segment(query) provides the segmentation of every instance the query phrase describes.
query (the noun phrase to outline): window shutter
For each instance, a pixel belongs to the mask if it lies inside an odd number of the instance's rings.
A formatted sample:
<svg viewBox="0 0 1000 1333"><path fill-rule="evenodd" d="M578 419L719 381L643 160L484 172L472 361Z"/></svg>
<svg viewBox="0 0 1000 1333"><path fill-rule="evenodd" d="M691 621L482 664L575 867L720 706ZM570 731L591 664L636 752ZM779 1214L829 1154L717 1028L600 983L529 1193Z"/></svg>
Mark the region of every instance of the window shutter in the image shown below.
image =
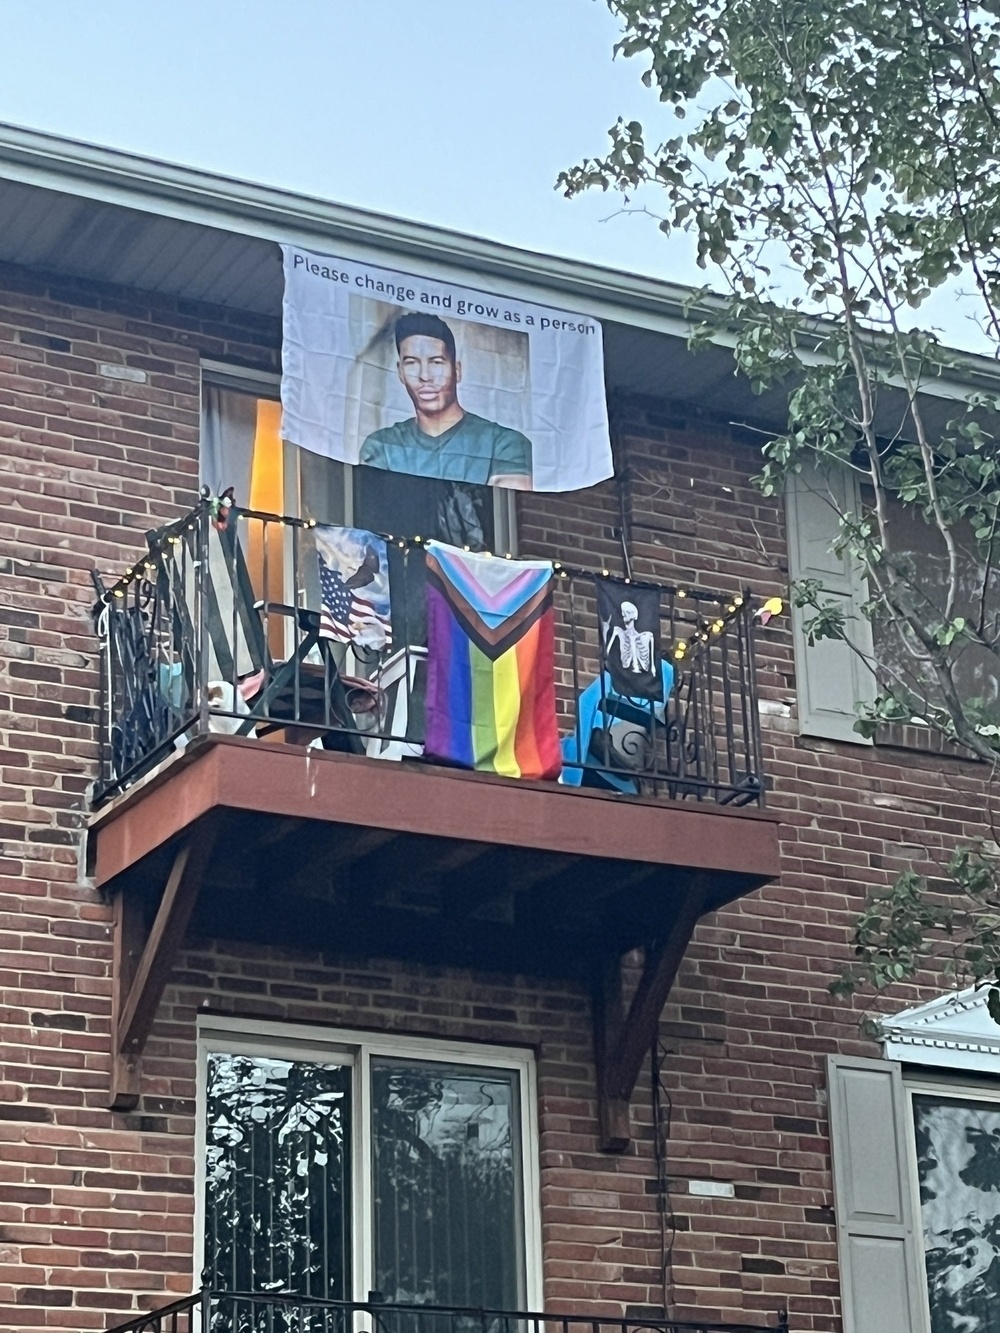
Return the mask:
<svg viewBox="0 0 1000 1333"><path fill-rule="evenodd" d="M860 610L867 598L867 583L847 553L836 555L831 548L839 533L839 510L856 513L859 503L855 476L845 467L828 473L813 469L790 475L786 498L786 508L790 575L792 580L819 579L826 593L824 600L843 602L849 638L865 655L872 652L871 626ZM791 609L795 652L799 725L800 733L862 744L870 743L853 730L857 702L873 700L875 693L874 676L852 647L840 640L821 640L809 646L803 626L814 613L808 609Z"/></svg>
<svg viewBox="0 0 1000 1333"><path fill-rule="evenodd" d="M925 1278L913 1225L908 1141L905 1124L907 1109L900 1064L884 1060L840 1057L827 1058L834 1188L843 1311L844 1333L920 1333L923 1328L921 1288Z"/></svg>

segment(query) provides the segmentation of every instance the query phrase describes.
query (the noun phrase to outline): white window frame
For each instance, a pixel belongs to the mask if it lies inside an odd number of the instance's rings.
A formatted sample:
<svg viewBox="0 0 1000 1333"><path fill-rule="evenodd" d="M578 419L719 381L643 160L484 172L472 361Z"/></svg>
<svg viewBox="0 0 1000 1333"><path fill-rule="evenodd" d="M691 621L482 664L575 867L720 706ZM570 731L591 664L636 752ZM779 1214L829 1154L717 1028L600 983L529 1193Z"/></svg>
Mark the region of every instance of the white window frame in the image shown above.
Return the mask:
<svg viewBox="0 0 1000 1333"><path fill-rule="evenodd" d="M246 368L209 359L202 359L200 384L211 383L221 387L249 393L256 393L262 397L280 398L281 374ZM493 487L494 526L496 553L517 555L516 493L512 488ZM344 493L345 507L344 526L353 526L353 465L345 463ZM296 518L301 507L296 478L295 514L287 515Z"/></svg>
<svg viewBox="0 0 1000 1333"><path fill-rule="evenodd" d="M373 1287L373 1245L370 1068L373 1056L517 1071L520 1103L522 1194L526 1309L543 1309L543 1296L536 1065L532 1050L467 1042L212 1015L197 1016L197 1074L195 1143L194 1274L198 1282L204 1266L205 1212L205 1176L207 1145L207 1065L209 1053L238 1054L348 1066L352 1069L352 1140L351 1241L353 1300L364 1301Z"/></svg>
<svg viewBox="0 0 1000 1333"><path fill-rule="evenodd" d="M940 1098L966 1101L975 1100L987 1102L1000 1111L1000 1080L992 1087L980 1082L967 1081L944 1073L937 1077L927 1074L909 1074L904 1065L903 1076L906 1098L905 1126L906 1130L909 1168L909 1186L914 1224L913 1228L920 1265L920 1305L923 1328L930 1333L931 1323L919 1185L913 1103L913 1095L933 1095Z"/></svg>

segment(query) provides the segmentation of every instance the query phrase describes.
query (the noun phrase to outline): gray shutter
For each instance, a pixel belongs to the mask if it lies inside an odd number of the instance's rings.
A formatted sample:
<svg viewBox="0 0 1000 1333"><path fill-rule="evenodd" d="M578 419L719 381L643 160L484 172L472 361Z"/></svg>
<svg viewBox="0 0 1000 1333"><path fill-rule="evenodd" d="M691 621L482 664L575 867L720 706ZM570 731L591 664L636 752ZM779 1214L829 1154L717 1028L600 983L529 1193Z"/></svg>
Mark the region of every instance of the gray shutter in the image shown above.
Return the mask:
<svg viewBox="0 0 1000 1333"><path fill-rule="evenodd" d="M860 610L867 598L867 583L848 555L836 555L831 548L839 533L839 512L857 512L859 501L855 476L846 466L823 473L814 469L790 476L786 497L786 510L791 581L810 578L820 580L830 601L843 602L849 639L866 655L872 652L871 626ZM873 700L876 688L871 671L850 645L839 640L821 640L809 646L803 627L813 612L793 608L791 613L796 665L796 688L800 733L863 744L867 742L853 728L857 702Z"/></svg>
<svg viewBox="0 0 1000 1333"><path fill-rule="evenodd" d="M923 1328L923 1269L914 1229L908 1141L905 1122L907 1103L899 1064L885 1060L840 1057L828 1057L828 1075L833 1172L844 1327L844 1333L920 1333Z"/></svg>

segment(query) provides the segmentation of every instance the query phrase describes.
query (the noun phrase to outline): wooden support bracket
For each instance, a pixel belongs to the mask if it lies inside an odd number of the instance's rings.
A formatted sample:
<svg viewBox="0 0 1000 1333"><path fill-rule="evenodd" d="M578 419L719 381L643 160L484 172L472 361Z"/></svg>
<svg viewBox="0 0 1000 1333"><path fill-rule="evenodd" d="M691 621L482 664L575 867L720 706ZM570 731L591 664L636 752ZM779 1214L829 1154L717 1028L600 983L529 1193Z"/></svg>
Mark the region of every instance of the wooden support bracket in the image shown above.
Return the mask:
<svg viewBox="0 0 1000 1333"><path fill-rule="evenodd" d="M195 828L176 853L152 927L147 931L141 902L136 895L120 889L114 901L111 1110L132 1110L139 1099L141 1055L178 950L184 938L213 847L214 835L209 829Z"/></svg>
<svg viewBox="0 0 1000 1333"><path fill-rule="evenodd" d="M647 947L642 974L626 1014L623 1003L621 958L617 952L607 959L594 986L593 1008L600 1138L602 1151L623 1153L631 1139L629 1104L642 1063L656 1035L660 1016L695 926L705 905L705 886L698 877L683 898L669 931Z"/></svg>

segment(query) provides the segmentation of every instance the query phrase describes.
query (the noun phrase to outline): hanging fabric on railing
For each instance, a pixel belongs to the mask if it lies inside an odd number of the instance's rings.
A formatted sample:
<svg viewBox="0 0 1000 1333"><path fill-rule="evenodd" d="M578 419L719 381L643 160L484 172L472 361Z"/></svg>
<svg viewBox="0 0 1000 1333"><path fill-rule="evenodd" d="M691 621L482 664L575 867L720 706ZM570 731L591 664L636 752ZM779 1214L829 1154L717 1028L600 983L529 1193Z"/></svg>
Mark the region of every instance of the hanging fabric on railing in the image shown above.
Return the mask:
<svg viewBox="0 0 1000 1333"><path fill-rule="evenodd" d="M658 589L597 576L595 582L603 659L615 690L625 697L663 701L663 684L660 667L660 594Z"/></svg>
<svg viewBox="0 0 1000 1333"><path fill-rule="evenodd" d="M380 651L391 645L392 633L387 549L385 539L365 530L321 524L312 529L318 558L321 599L320 636Z"/></svg>
<svg viewBox="0 0 1000 1333"><path fill-rule="evenodd" d="M428 649L425 756L466 768L523 778L554 778L561 770L561 756L555 710L552 566L549 561L514 561L463 551L436 541L427 543L427 593Z"/></svg>

